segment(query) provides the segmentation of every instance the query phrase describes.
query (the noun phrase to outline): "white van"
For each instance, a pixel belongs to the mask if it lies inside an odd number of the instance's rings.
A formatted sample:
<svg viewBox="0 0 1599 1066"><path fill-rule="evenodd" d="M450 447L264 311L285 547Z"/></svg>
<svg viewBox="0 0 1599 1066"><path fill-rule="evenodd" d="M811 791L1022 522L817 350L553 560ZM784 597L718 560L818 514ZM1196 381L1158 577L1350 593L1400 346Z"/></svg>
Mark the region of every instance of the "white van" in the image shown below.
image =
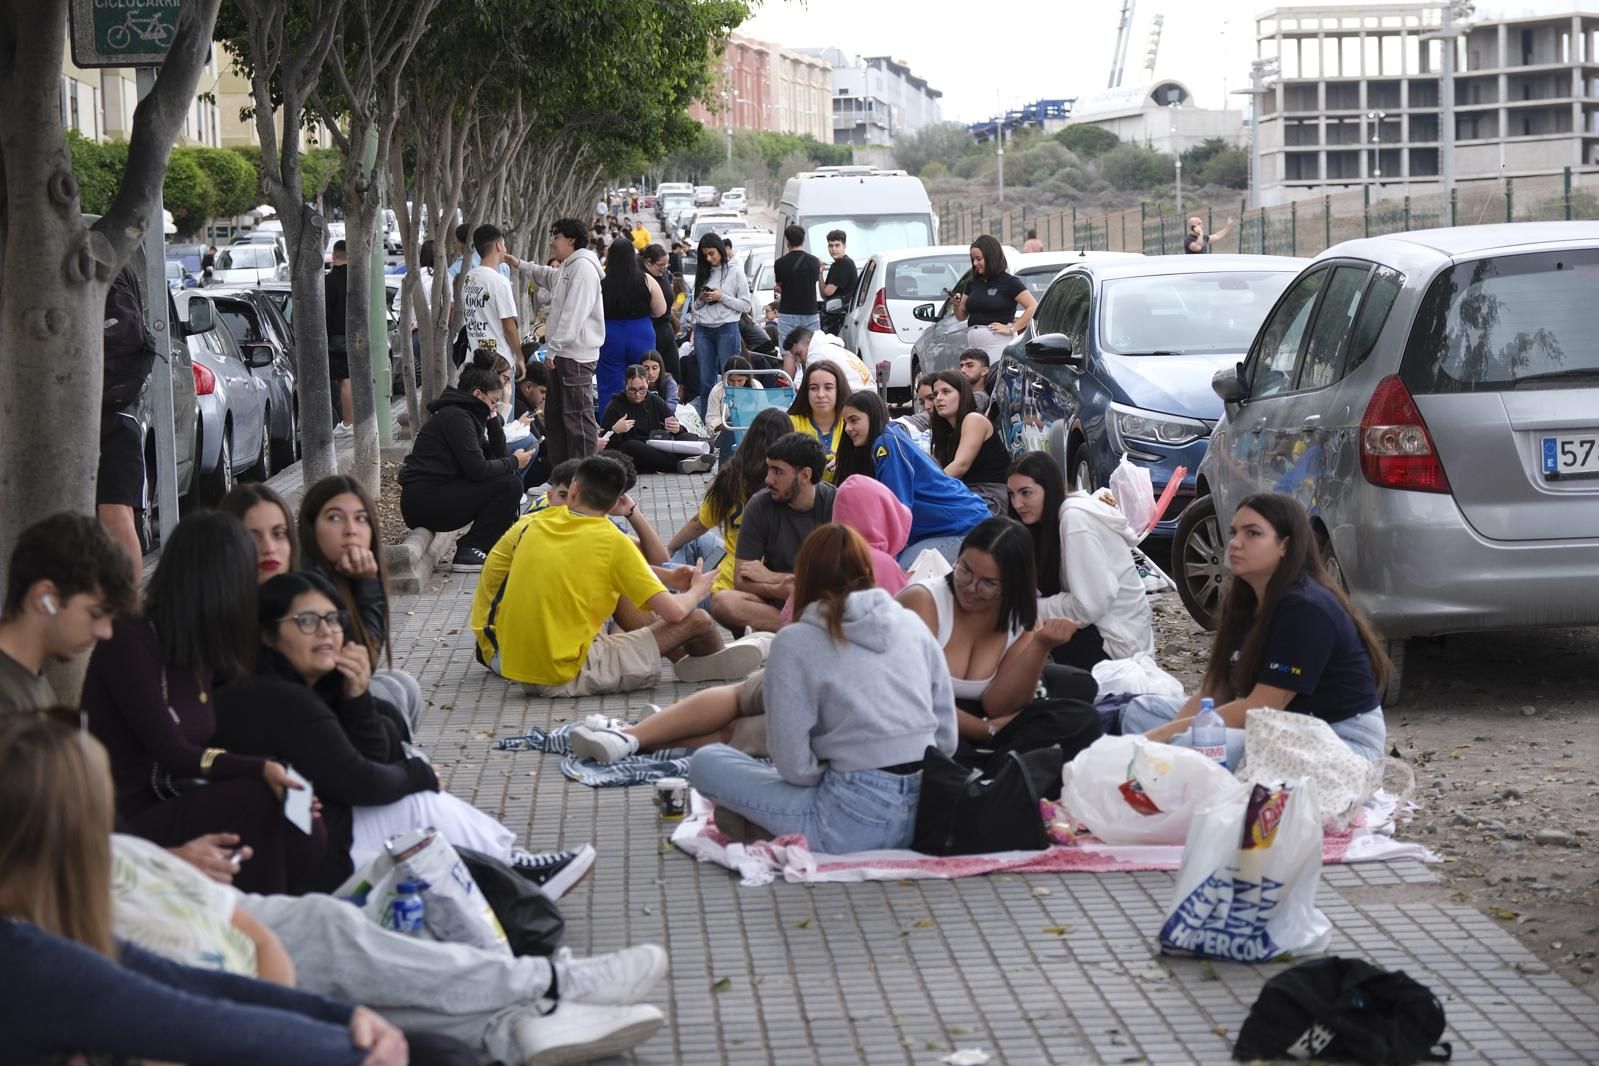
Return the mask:
<svg viewBox="0 0 1599 1066"><path fill-rule="evenodd" d="M883 170L868 166L838 166L800 173L786 183L779 209L780 216L774 251L779 257L786 251L782 230L796 223L806 230L806 250L825 258L827 233L835 228L845 232L847 253L859 265L876 253L931 246L937 244L937 221L923 183L902 170Z"/></svg>

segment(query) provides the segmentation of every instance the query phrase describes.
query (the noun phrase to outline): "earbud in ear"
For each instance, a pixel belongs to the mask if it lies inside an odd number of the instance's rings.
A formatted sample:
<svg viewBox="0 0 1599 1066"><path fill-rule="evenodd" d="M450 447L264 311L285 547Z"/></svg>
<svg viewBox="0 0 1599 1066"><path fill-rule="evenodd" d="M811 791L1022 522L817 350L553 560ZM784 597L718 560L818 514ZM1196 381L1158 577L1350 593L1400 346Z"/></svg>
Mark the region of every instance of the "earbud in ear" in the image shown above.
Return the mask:
<svg viewBox="0 0 1599 1066"><path fill-rule="evenodd" d="M49 595L45 595L41 597L41 604L46 613L52 616L58 615L59 611L54 599Z"/></svg>

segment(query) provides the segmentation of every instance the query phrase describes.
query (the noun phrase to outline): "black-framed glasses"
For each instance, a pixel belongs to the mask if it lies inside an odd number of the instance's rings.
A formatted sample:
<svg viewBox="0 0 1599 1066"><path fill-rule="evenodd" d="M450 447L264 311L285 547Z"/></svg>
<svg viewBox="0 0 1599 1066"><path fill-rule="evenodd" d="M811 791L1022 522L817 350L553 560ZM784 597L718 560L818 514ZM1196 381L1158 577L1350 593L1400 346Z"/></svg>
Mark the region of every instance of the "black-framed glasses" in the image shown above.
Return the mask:
<svg viewBox="0 0 1599 1066"><path fill-rule="evenodd" d="M980 578L969 568L963 560L957 560L954 569L954 577L956 582L969 588L980 598L988 599L997 597L1002 590L1002 582L996 579Z"/></svg>
<svg viewBox="0 0 1599 1066"><path fill-rule="evenodd" d="M347 611L334 611L323 613L305 611L279 619L280 622L292 622L303 635L315 635L322 625L331 630L337 629L341 631L347 626L348 618Z"/></svg>

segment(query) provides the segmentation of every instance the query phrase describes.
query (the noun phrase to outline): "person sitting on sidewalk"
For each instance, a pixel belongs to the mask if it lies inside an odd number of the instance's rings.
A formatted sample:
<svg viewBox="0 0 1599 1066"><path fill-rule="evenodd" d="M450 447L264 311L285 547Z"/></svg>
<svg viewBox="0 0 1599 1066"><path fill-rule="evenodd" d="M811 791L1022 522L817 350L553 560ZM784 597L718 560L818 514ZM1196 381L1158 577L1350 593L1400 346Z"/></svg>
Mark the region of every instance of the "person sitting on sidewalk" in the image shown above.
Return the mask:
<svg viewBox="0 0 1599 1066"><path fill-rule="evenodd" d="M835 469L835 478L841 480L857 474L872 477L884 483L912 511L913 521L909 545L901 554L900 561L909 567L924 549L933 549L952 562L962 537L991 515L988 505L962 482L948 474L897 425L890 423L884 402L874 391L860 390L849 397L841 409L844 436Z"/></svg>
<svg viewBox="0 0 1599 1066"><path fill-rule="evenodd" d="M842 436L839 408L842 398L849 393L846 376L838 364L823 360L818 360L807 365L789 411L794 430L812 436L821 444L824 452L824 478L830 483L834 482L833 472L837 452Z"/></svg>
<svg viewBox="0 0 1599 1066"><path fill-rule="evenodd" d="M985 352L978 348L969 348L961 353L958 362L959 373L966 379L972 392L974 408L977 412L986 414L989 406L992 392L992 379L995 369L989 363Z"/></svg>
<svg viewBox="0 0 1599 1066"><path fill-rule="evenodd" d="M659 351L652 349L642 355L639 364L645 369L651 391L665 401L674 411L679 404L679 387L673 375L667 371L663 357Z"/></svg>
<svg viewBox="0 0 1599 1066"><path fill-rule="evenodd" d="M198 866L135 836L111 835L114 932L120 938L183 965L269 981L334 999L359 1000L404 1028L455 1038L495 1061L511 1063L584 1060L616 1053L647 1039L665 1020L659 1009L641 1002L668 972L667 956L659 946L645 944L590 958L522 956L407 935L383 928L347 902L327 895L248 895L232 887L226 852L217 852L222 864Z"/></svg>
<svg viewBox="0 0 1599 1066"><path fill-rule="evenodd" d="M264 483L245 482L236 484L218 504L216 509L239 518L256 544L257 582L264 582L277 574L299 569L299 552L293 511L279 494Z"/></svg>
<svg viewBox="0 0 1599 1066"><path fill-rule="evenodd" d="M730 416L725 388L765 390L763 386L755 375L747 373L753 368L748 359L742 356L736 356L729 359L724 366L724 377L712 386L707 402L705 424L712 437L721 463L726 463L734 450L734 432L726 427Z"/></svg>
<svg viewBox="0 0 1599 1066"><path fill-rule="evenodd" d="M77 711L53 706L40 713L0 716L0 958L0 1027L9 1064L150 1061L266 1066L290 1062L303 1066L457 1066L477 1061L469 1047L435 1033L408 1036L373 1011L269 982L180 965L117 938L113 916L111 839L114 817L113 786L104 748L76 726Z"/></svg>
<svg viewBox="0 0 1599 1066"><path fill-rule="evenodd" d="M493 351L479 350L462 369L458 382L427 406L432 417L423 425L399 472L401 515L408 526L445 532L472 526L457 542L452 568L455 572L479 572L489 549L516 519L526 490L520 475L534 454L526 449L504 458L504 434L491 418L498 410L502 388Z"/></svg>
<svg viewBox="0 0 1599 1066"><path fill-rule="evenodd" d="M871 554L860 536L845 526L827 523L807 537L795 563L795 621L776 635L762 685L768 716L770 764L721 743L702 748L690 760L688 777L694 788L717 805L716 826L736 840L802 833L812 849L829 854L907 847L912 838L920 792L922 759L929 746L951 755L956 747L954 696L944 658L929 632L874 583Z"/></svg>
<svg viewBox="0 0 1599 1066"><path fill-rule="evenodd" d="M1004 514L1008 499L1006 480L1010 464L1009 453L999 430L988 417L975 406L969 383L964 375L956 371L941 371L934 376L934 417L931 421L931 454L947 474L960 480L986 503L993 514Z"/></svg>
<svg viewBox="0 0 1599 1066"><path fill-rule="evenodd" d="M1132 552L1139 540L1119 508L1081 490L1067 494L1062 469L1048 453L1031 450L1016 459L1009 475L1010 516L1023 523L1032 535L1040 593L1039 616L1072 619L1081 625L1070 640L1053 651L1052 660L1090 671L1099 661L1155 655L1152 610Z"/></svg>
<svg viewBox="0 0 1599 1066"><path fill-rule="evenodd" d="M782 369L795 381L799 381L812 363L829 362L836 364L843 370L846 384L840 386L840 397L847 396L857 390L875 388L875 380L863 362L834 336L820 333L806 327L797 327L783 337Z"/></svg>
<svg viewBox="0 0 1599 1066"><path fill-rule="evenodd" d="M578 469L566 508L553 507L530 522L514 553L501 601L498 633L500 676L522 683L532 695L568 697L652 687L659 681L662 655L674 659L679 680L728 680L745 677L760 664L760 648L748 646L724 647L710 616L696 607L715 581L713 571L697 575L686 591L670 594L636 547L607 518L623 493L625 472L614 460L598 455L584 461ZM644 628L622 634L601 632L623 597L638 608L652 611L658 620Z"/></svg>
<svg viewBox="0 0 1599 1066"><path fill-rule="evenodd" d="M674 470L684 473L697 473L710 469L712 462L708 454L684 457L650 444L652 437L676 437L682 429L674 408L651 389L647 371L643 366L636 364L627 368L622 392L612 397L600 418L600 423L605 434L605 448L627 455L642 473L662 473Z"/></svg>
<svg viewBox="0 0 1599 1066"><path fill-rule="evenodd" d="M710 609L717 621L731 629L775 632L780 624L780 609L794 590L793 564L803 542L812 530L831 521L835 487L821 481L825 462L822 446L809 434L794 432L777 439L767 448L765 488L750 497L744 509L735 554L734 588L715 594Z"/></svg>
<svg viewBox="0 0 1599 1066"><path fill-rule="evenodd" d="M84 516L62 513L45 518L22 531L7 563L4 606L0 613L0 716L54 703L55 697L43 670L48 664L78 657L112 635L114 620L137 613L138 595L132 560L99 522Z"/></svg>
<svg viewBox="0 0 1599 1066"><path fill-rule="evenodd" d="M1390 667L1380 636L1325 569L1304 507L1291 496L1258 493L1243 500L1233 514L1228 549L1230 578L1225 591L1209 663L1199 691L1187 698L1137 696L1122 710L1122 733L1143 732L1152 739L1187 746L1190 727L1204 697L1211 697L1228 728L1227 765L1237 769L1244 756L1245 718L1250 708L1272 708L1321 717L1354 753L1375 762L1387 755L1386 728L1381 702Z"/></svg>

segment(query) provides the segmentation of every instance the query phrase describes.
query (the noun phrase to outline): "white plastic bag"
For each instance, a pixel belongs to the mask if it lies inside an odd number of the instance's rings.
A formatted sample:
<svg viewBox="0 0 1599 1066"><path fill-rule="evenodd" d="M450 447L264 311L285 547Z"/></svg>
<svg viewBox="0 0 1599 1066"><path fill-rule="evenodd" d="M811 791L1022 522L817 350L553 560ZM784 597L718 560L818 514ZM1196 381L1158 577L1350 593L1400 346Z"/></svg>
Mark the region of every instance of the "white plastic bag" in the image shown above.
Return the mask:
<svg viewBox="0 0 1599 1066"><path fill-rule="evenodd" d="M1188 834L1190 821L1198 807L1221 794L1236 797L1247 791L1226 769L1192 749L1154 742L1140 735L1102 737L1073 758L1063 770L1063 787L1060 803L1077 827L1085 828L1104 843L1115 845L1156 844L1181 844Z"/></svg>
<svg viewBox="0 0 1599 1066"><path fill-rule="evenodd" d="M395 835L381 852L334 892L335 897L355 903L370 920L386 928L393 928L391 906L401 882L416 881L423 883L424 926L427 937L442 942L466 944L486 950L511 953L507 938L495 914L458 853L435 829L418 829Z"/></svg>
<svg viewBox="0 0 1599 1066"><path fill-rule="evenodd" d="M1287 780L1309 780L1315 783L1321 825L1336 832L1346 829L1358 808L1381 786L1384 766L1380 763L1372 763L1349 748L1325 721L1308 714L1261 708L1248 710L1246 717L1245 763L1238 776L1246 783L1273 786Z"/></svg>
<svg viewBox="0 0 1599 1066"><path fill-rule="evenodd" d="M1101 696L1124 694L1129 695L1157 695L1179 698L1186 694L1182 683L1160 667L1150 655L1141 654L1133 658L1105 660L1095 664L1091 671Z"/></svg>
<svg viewBox="0 0 1599 1066"><path fill-rule="evenodd" d="M1332 924L1314 904L1322 860L1322 833L1313 783L1297 782L1272 790L1259 785L1242 795L1221 795L1196 812L1159 940L1162 953L1195 955L1238 962L1262 962L1290 953L1314 953L1326 949Z"/></svg>
<svg viewBox="0 0 1599 1066"><path fill-rule="evenodd" d="M944 577L953 571L949 561L934 549L928 548L920 552L907 571L909 583L916 584L929 582Z"/></svg>
<svg viewBox="0 0 1599 1066"><path fill-rule="evenodd" d="M710 435L698 411L690 404L679 404L676 409L675 416L684 430L696 437L708 439Z"/></svg>
<svg viewBox="0 0 1599 1066"><path fill-rule="evenodd" d="M1143 537L1154 523L1156 516L1156 502L1151 479L1148 469L1135 465L1124 453L1109 479L1109 488L1117 505L1136 534Z"/></svg>

